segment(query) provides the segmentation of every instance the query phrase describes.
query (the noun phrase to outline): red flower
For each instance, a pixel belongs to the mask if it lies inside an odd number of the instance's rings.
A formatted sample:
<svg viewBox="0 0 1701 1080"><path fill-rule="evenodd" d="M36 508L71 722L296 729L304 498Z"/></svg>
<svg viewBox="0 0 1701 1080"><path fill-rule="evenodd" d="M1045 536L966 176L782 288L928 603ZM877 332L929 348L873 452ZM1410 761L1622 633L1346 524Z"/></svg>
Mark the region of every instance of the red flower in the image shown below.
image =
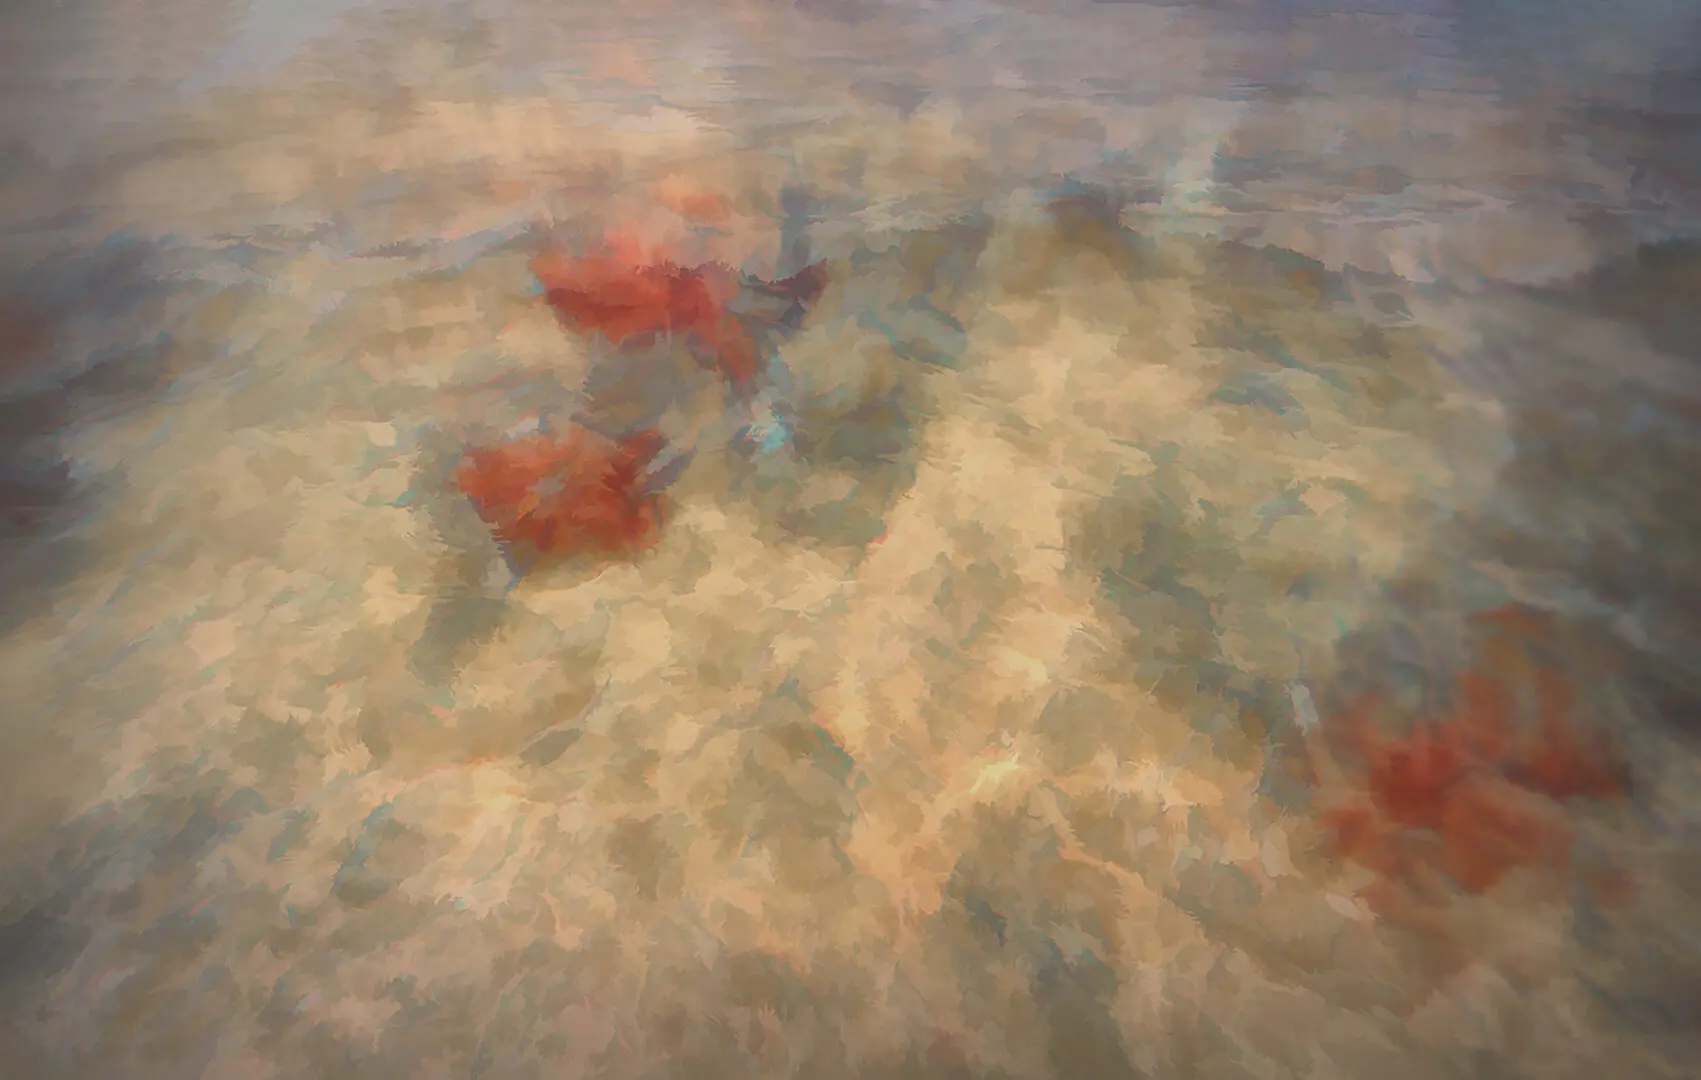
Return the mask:
<svg viewBox="0 0 1701 1080"><path fill-rule="evenodd" d="M535 435L491 447L469 450L452 478L500 540L512 544L524 544L540 552L633 554L655 544L661 522L659 498L642 485L644 469L665 445L659 433L644 430L617 443L579 427L559 437Z"/></svg>
<svg viewBox="0 0 1701 1080"><path fill-rule="evenodd" d="M1361 695L1326 723L1331 735L1364 763L1358 792L1320 814L1320 823L1334 835L1335 850L1377 874L1376 896L1408 898L1433 894L1431 883L1442 873L1467 894L1488 891L1513 869L1534 866L1558 872L1569 867L1573 835L1559 804L1577 798L1607 799L1625 795L1624 767L1603 734L1580 735L1575 718L1573 687L1555 670L1537 665L1525 642L1547 637L1552 624L1516 610L1498 610L1472 620L1488 632L1478 667L1459 676L1451 710L1446 715L1418 718L1402 737L1378 730L1370 720L1383 704L1376 694Z"/></svg>
<svg viewBox="0 0 1701 1080"><path fill-rule="evenodd" d="M757 366L756 342L742 322L727 309L742 287L737 272L717 262L687 268L667 259L637 263L631 245L610 240L595 254L575 258L550 252L533 259L532 269L544 286L546 299L566 326L580 333L601 332L616 347L668 333L694 336L714 354L718 370L736 386L746 385L755 377ZM808 304L818 297L826 283L825 266L818 263L785 280L767 285L768 290Z"/></svg>

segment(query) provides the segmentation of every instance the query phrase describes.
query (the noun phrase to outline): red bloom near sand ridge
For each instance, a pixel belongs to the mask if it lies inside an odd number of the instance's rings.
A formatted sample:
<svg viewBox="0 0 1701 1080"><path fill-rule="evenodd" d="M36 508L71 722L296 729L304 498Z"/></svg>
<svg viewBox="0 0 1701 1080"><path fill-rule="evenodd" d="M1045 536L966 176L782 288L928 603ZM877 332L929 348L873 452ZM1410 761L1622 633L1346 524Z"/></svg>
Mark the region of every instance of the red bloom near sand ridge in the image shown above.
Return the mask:
<svg viewBox="0 0 1701 1080"><path fill-rule="evenodd" d="M579 427L561 436L535 435L468 451L452 479L501 541L543 553L635 553L655 543L661 523L661 502L646 472L665 444L658 432L643 431L616 442ZM748 281L718 262L692 267L648 254L633 238L609 236L594 253L577 257L549 251L531 263L550 304L566 327L582 333L600 333L617 347L662 334L688 335L713 352L719 371L736 386L749 387L757 375L757 345L750 331L728 305L749 285L785 301L810 304L828 282L824 264L816 264L778 283Z"/></svg>
<svg viewBox="0 0 1701 1080"><path fill-rule="evenodd" d="M1321 815L1322 824L1333 832L1337 851L1375 872L1379 883L1370 898L1382 908L1434 898L1446 879L1466 893L1485 893L1516 868L1564 871L1571 864L1572 828L1561 806L1570 799L1615 799L1627 793L1623 763L1603 733L1583 733L1575 716L1575 690L1556 670L1538 665L1524 644L1546 630L1513 610L1497 610L1475 620L1487 638L1475 667L1459 676L1449 714L1419 718L1403 736L1390 735L1373 724L1384 703L1375 692L1360 695L1327 722L1328 735L1362 763L1361 788Z"/></svg>
<svg viewBox="0 0 1701 1080"><path fill-rule="evenodd" d="M539 552L633 554L654 544L661 522L659 497L643 487L643 472L665 444L658 432L644 431L617 442L577 427L560 437L535 435L494 446L470 450L454 474L454 483L470 500L501 541L526 545Z"/></svg>
<svg viewBox="0 0 1701 1080"><path fill-rule="evenodd" d="M580 333L601 332L616 347L666 333L693 335L714 354L718 370L737 387L750 384L757 372L757 344L747 328L727 307L743 287L737 272L717 262L689 268L666 259L638 262L633 245L610 242L594 255L575 257L549 252L534 259L532 269L544 287L547 300L566 326ZM816 299L825 284L824 268L819 263L787 279L767 285L768 290L807 303Z"/></svg>

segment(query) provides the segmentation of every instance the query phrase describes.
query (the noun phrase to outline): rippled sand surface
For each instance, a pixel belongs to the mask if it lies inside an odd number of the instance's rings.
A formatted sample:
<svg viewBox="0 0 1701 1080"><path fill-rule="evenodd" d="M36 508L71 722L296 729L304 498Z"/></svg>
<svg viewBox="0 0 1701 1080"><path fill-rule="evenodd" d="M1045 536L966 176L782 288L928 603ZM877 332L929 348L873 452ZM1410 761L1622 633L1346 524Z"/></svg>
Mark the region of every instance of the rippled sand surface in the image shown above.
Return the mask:
<svg viewBox="0 0 1701 1080"><path fill-rule="evenodd" d="M1701 976L1697 788L1697 432L1700 161L1678 61L1698 30L1679 9L1618 20L1560 70L1518 66L1545 46L1524 15L1462 28L1441 10L1386 14L1218 5L784 2L244 7L56 4L6 18L7 155L0 179L0 543L0 1072L21 1078L1045 1078L1684 1077L1696 1062ZM1347 851L1328 813L1364 770L1328 733L1360 689L1382 687L1393 726L1446 712L1455 675L1480 657L1569 687L1579 725L1607 734L1630 779L1623 791L1539 807L1559 856L1519 863L1502 829L1492 886ZM714 377L567 334L526 269L538 237L615 227L768 277L825 257L833 280L796 332L777 338L760 405L777 438L747 439ZM448 477L463 447L574 414L626 420L649 405L664 434L691 444L659 544L635 560L558 560L517 578ZM1486 611L1531 642L1482 654Z"/></svg>

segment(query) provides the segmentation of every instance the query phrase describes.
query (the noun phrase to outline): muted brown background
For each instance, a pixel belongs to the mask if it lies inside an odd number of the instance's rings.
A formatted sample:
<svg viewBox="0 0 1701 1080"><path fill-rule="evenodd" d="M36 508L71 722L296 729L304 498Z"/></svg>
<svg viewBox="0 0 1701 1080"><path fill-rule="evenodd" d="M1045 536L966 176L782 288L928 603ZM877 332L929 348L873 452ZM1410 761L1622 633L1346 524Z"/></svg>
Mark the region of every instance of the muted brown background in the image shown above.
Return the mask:
<svg viewBox="0 0 1701 1080"><path fill-rule="evenodd" d="M1474 8L1464 25L1439 5L1375 14L1290 5L496 4L249 9L203 4L35 4L4 16L0 460L6 595L0 609L0 1067L24 1078L473 1077L1683 1077L1696 1059L1694 632L1695 321L1697 156L1683 12ZM1609 912L1525 876L1447 910L1451 963L1356 898L1366 873L1325 855L1310 794L1276 767L1300 737L1293 697L1396 669L1429 686L1459 655L1462 613L1514 599L1560 612L1620 674L1586 688L1589 716L1615 732L1637 771L1634 800L1577 811L1582 842L1636 876L1636 901ZM703 251L767 275L799 229L836 281L780 355L787 374L767 403L795 428L792 448L755 456L737 446L712 379L674 386L663 428L699 440L662 545L636 564L548 567L509 589L495 549L442 482L458 448L544 413L566 414L617 360L563 334L532 293L519 240L533 223L627 222L677 240L687 228L664 204L677 191L723 195L732 215ZM788 224L780 194L810 193Z"/></svg>

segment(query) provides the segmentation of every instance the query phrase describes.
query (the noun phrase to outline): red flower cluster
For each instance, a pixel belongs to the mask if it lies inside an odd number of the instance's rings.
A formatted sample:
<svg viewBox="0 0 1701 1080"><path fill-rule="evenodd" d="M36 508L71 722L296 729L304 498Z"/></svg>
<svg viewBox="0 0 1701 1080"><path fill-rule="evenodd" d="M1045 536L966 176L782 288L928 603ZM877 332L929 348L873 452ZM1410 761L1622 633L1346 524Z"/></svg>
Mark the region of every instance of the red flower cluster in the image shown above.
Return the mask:
<svg viewBox="0 0 1701 1080"><path fill-rule="evenodd" d="M665 333L693 335L712 352L720 373L737 387L747 387L757 374L756 340L728 307L742 287L738 274L729 267L714 262L688 268L665 259L648 263L633 263L618 255L612 242L596 254L574 258L551 252L535 259L531 267L544 287L546 298L566 326L580 333L600 332L616 347ZM761 286L769 292L806 303L814 301L827 283L823 264L816 264L789 278Z"/></svg>
<svg viewBox="0 0 1701 1080"><path fill-rule="evenodd" d="M453 479L501 541L562 554L589 552L633 554L655 543L661 522L661 503L644 474L665 444L657 431L643 431L616 442L580 428L558 438L539 435L468 452ZM720 373L737 388L749 388L758 371L755 337L728 307L745 285L733 269L717 263L688 268L666 259L646 261L633 242L610 238L596 253L576 258L553 252L538 256L531 264L549 303L566 327L581 333L602 333L616 348L669 332L689 336L712 352ZM815 300L827 283L824 264L816 264L784 281L754 284L775 297L805 303Z"/></svg>
<svg viewBox="0 0 1701 1080"><path fill-rule="evenodd" d="M1604 733L1582 734L1574 718L1575 694L1571 684L1554 669L1538 666L1527 646L1529 637L1545 633L1545 627L1518 609L1504 608L1478 617L1486 638L1476 666L1459 676L1450 714L1419 719L1403 737L1379 731L1373 722L1384 704L1376 692L1361 695L1327 722L1325 732L1362 762L1361 789L1321 814L1321 823L1333 833L1337 852L1374 871L1379 881L1370 899L1384 909L1401 901L1437 899L1447 880L1472 895L1489 891L1514 869L1531 866L1561 872L1570 866L1574 834L1561 806L1570 799L1614 799L1627 793L1623 763Z"/></svg>
<svg viewBox="0 0 1701 1080"><path fill-rule="evenodd" d="M749 333L725 307L737 295L739 284L733 271L716 263L688 269L666 260L648 265L625 265L606 254L572 258L552 253L534 259L533 270L545 288L546 299L565 325L580 333L601 332L616 347L664 333L693 334L714 353L721 373L735 385L746 383L755 376L756 347Z"/></svg>
<svg viewBox="0 0 1701 1080"><path fill-rule="evenodd" d="M642 484L644 470L664 446L664 439L655 431L643 431L617 442L578 427L559 437L536 435L495 446L470 450L454 474L454 481L503 542L527 545L539 552L633 554L655 543L661 520L659 499Z"/></svg>

